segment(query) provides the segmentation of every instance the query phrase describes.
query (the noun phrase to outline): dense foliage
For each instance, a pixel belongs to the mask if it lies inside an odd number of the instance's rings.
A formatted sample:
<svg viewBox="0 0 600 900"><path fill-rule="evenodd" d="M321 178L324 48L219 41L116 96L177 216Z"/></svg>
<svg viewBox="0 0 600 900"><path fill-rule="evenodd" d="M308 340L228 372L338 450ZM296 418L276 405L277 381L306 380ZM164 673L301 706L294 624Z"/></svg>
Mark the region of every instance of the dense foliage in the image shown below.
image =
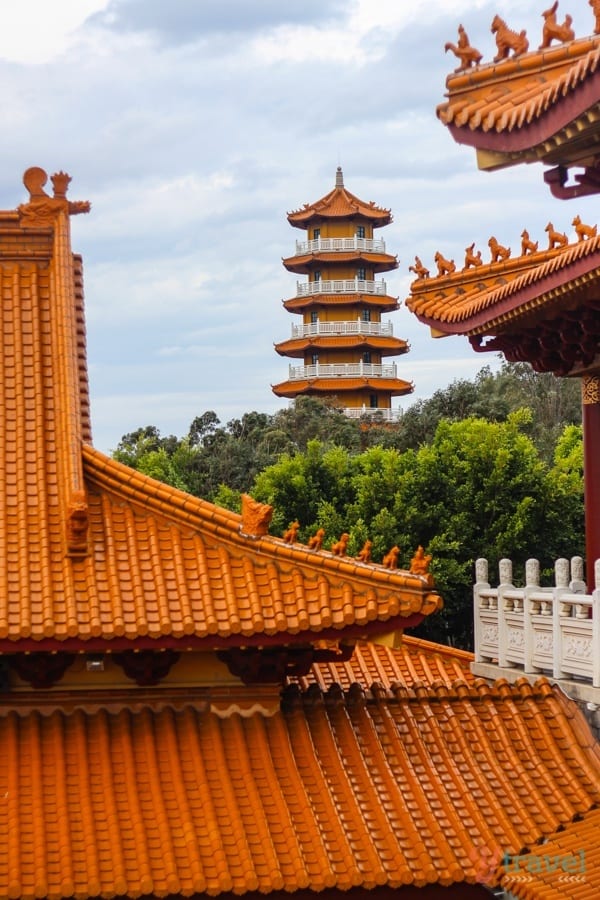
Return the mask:
<svg viewBox="0 0 600 900"><path fill-rule="evenodd" d="M272 533L281 534L294 519L301 523L300 539L304 541L320 527L325 528L327 547L345 530L350 534L349 553L356 555L367 538L373 541L373 558L378 561L395 544L401 548L401 564L406 565L419 544L433 555L432 571L445 601L445 610L420 627L423 636L464 647L471 646L473 562L482 555L495 567L503 555L522 562L533 555L549 570L557 557L582 553L583 523L580 400L577 384L532 373L527 366L505 365L496 375L484 368L473 382L459 381L408 408L397 425L369 428L316 399L303 398L271 416L251 411L223 427L212 411L195 418L185 438L163 437L153 425L124 436L114 456L121 461L170 484L234 509L238 508L242 491L274 506Z"/></svg>

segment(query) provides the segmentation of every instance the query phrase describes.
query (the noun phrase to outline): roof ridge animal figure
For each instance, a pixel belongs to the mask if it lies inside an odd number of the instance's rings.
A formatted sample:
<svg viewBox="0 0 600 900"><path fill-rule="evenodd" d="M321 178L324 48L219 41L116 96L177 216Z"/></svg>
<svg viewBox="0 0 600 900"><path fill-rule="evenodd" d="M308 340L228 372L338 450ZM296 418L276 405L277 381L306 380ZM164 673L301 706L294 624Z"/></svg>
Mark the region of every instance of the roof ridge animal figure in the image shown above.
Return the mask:
<svg viewBox="0 0 600 900"><path fill-rule="evenodd" d="M556 14L558 7L558 0L555 1L552 7L542 13L544 20L542 43L538 49L545 49L549 47L554 39L563 43L574 39L575 35L572 25L572 18L568 13L565 17L564 23L561 26L556 19Z"/></svg>
<svg viewBox="0 0 600 900"><path fill-rule="evenodd" d="M503 261L509 258L511 253L511 249L500 245L496 238L493 236L489 239L488 243L491 253L491 262L494 263L499 261Z"/></svg>
<svg viewBox="0 0 600 900"><path fill-rule="evenodd" d="M593 12L595 16L595 24L594 33L596 34L600 33L600 0L589 0L589 4L592 8Z"/></svg>
<svg viewBox="0 0 600 900"><path fill-rule="evenodd" d="M291 544L295 543L297 539L298 532L300 527L298 520L295 520L283 534L283 539L286 543Z"/></svg>
<svg viewBox="0 0 600 900"><path fill-rule="evenodd" d="M554 228L552 222L549 222L545 229L549 238L549 249L553 249L557 247L563 247L568 244L568 240L566 234L557 232Z"/></svg>
<svg viewBox="0 0 600 900"><path fill-rule="evenodd" d="M410 563L410 572L413 574L425 575L429 573L429 568L432 558L431 554L425 554L423 547L419 545Z"/></svg>
<svg viewBox="0 0 600 900"><path fill-rule="evenodd" d="M382 564L385 568L392 569L396 569L398 566L398 557L400 552L400 548L396 545L389 550L387 554L383 557Z"/></svg>
<svg viewBox="0 0 600 900"><path fill-rule="evenodd" d="M371 563L372 540L366 540L360 552L356 558L360 561L364 563Z"/></svg>
<svg viewBox="0 0 600 900"><path fill-rule="evenodd" d="M478 267L482 265L482 259L480 250L475 254L474 250L475 242L473 242L469 247L465 248L465 260L464 269L467 269L471 267Z"/></svg>
<svg viewBox="0 0 600 900"><path fill-rule="evenodd" d="M316 550L321 550L323 542L325 536L325 532L323 528L319 528L315 534L310 537L307 545L309 549Z"/></svg>
<svg viewBox="0 0 600 900"><path fill-rule="evenodd" d="M450 42L445 43L445 52L452 51L455 56L459 59L461 65L454 71L459 72L469 68L474 64L478 66L483 57L480 51L470 45L469 39L462 24L458 25L458 39L457 44Z"/></svg>
<svg viewBox="0 0 600 900"><path fill-rule="evenodd" d="M439 251L437 251L434 258L438 268L438 276L451 275L456 271L456 266L454 260L446 260Z"/></svg>
<svg viewBox="0 0 600 900"><path fill-rule="evenodd" d="M497 54L494 58L494 62L498 62L507 58L512 50L514 56L522 55L528 51L529 45L525 29L518 33L510 29L499 15L495 15L492 22L491 31L495 36L497 49Z"/></svg>
<svg viewBox="0 0 600 900"><path fill-rule="evenodd" d="M579 241L594 238L597 234L597 225L591 226L582 223L580 216L576 215L572 222L572 224L575 228L576 233Z"/></svg>
<svg viewBox="0 0 600 900"><path fill-rule="evenodd" d="M345 556L347 551L347 547L349 539L349 533L343 533L340 537L339 541L333 544L331 548L331 553L338 556Z"/></svg>
<svg viewBox="0 0 600 900"><path fill-rule="evenodd" d="M528 231L524 229L521 235L522 240L521 245L521 255L534 254L538 249L538 242L531 241L529 235Z"/></svg>
<svg viewBox="0 0 600 900"><path fill-rule="evenodd" d="M415 264L410 266L409 265L409 270L416 274L418 279L422 279L429 278L430 272L422 263L419 257L415 255Z"/></svg>

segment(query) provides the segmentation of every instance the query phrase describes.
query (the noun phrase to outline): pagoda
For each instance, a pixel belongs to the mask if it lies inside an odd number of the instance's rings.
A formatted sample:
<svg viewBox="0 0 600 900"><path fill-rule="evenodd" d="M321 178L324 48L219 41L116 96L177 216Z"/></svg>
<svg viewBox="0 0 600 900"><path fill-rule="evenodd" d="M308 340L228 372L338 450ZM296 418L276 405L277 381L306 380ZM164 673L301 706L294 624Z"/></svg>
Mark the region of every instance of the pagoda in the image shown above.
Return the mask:
<svg viewBox="0 0 600 900"><path fill-rule="evenodd" d="M302 317L301 323L292 325L292 336L274 347L280 355L300 360L298 365L290 365L288 379L272 387L276 396L294 398L300 395L311 395L332 400L350 417L366 416L389 421L395 418L390 399L412 392L413 385L397 377L397 365L387 359L408 352L408 342L394 336L391 322L382 321L382 314L398 309L398 299L388 295L386 282L375 275L398 268L398 259L387 252L384 240L374 238L374 229L387 225L393 220L390 211L359 199L345 188L342 169L338 166L334 189L318 201L288 214L288 220L292 226L306 231L308 240L297 241L295 254L282 262L288 271L309 277L306 282L298 282L296 296L283 302L285 309Z"/></svg>
<svg viewBox="0 0 600 900"><path fill-rule="evenodd" d="M449 271L438 264L437 278L417 277L406 305L436 336L464 334L477 352L501 352L507 360L527 362L537 371L582 379L587 577L589 587L595 586L594 562L600 558L600 245L597 225L584 223L578 213L565 223L548 222L543 236L521 231L520 253L513 256L493 237L489 240L490 260L475 255L471 244L462 270ZM562 22L557 15L557 2L543 14L544 22L540 47L529 52L527 34L496 16L492 24L497 52L492 62L480 64L484 55L471 46L465 31L460 25L458 46L450 45L460 60L458 69L446 79L447 99L437 107L437 115L456 141L475 148L480 169L491 171L538 161L549 167L543 176L555 198L572 199L600 192L600 3L591 0L595 21L595 35L576 40L568 14Z"/></svg>

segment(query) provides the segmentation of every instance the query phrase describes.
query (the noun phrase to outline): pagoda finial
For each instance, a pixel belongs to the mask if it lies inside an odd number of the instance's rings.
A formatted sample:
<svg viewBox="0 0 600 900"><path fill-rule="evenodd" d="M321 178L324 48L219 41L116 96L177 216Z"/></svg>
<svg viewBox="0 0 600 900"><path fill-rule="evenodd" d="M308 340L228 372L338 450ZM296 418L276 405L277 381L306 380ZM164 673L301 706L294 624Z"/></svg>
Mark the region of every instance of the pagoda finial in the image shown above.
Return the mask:
<svg viewBox="0 0 600 900"><path fill-rule="evenodd" d="M336 172L336 180L335 184L336 188L340 188L344 187L343 172L341 166L338 166Z"/></svg>

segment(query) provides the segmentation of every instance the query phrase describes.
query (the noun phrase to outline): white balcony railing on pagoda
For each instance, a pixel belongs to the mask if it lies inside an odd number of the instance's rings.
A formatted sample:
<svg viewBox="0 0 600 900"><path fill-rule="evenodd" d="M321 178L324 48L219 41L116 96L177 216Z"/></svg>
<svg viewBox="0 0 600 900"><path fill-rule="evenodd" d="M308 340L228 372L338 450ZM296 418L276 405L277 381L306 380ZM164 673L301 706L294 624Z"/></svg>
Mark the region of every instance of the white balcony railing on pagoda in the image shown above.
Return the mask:
<svg viewBox="0 0 600 900"><path fill-rule="evenodd" d="M581 681L595 688L600 688L600 588L588 594L584 579L583 562L579 556L571 560L561 559L556 562L554 587L540 588L538 560L529 560L526 565L525 587L517 588L512 584L512 563L505 559L500 562L500 584L496 589L489 586L487 560L479 559L476 564L476 583L474 587L475 639L475 672L478 664L490 664L504 668L521 670L525 674L548 674L554 678ZM600 585L600 560L595 563L595 583Z"/></svg>
<svg viewBox="0 0 600 900"><path fill-rule="evenodd" d="M368 322L359 319L351 321L343 321L321 322L298 325L292 325L292 338L299 338L326 335L357 335L380 336L393 336L393 327L391 322Z"/></svg>
<svg viewBox="0 0 600 900"><path fill-rule="evenodd" d="M359 238L355 236L351 238L321 238L304 242L300 241L296 241L296 251L295 255L300 256L310 253L329 252L342 252L363 251L367 252L385 254L386 250L385 240L379 239L373 239Z"/></svg>
<svg viewBox="0 0 600 900"><path fill-rule="evenodd" d="M318 281L297 283L297 296L308 296L320 294L332 294L339 293L343 294L356 293L386 296L386 281L380 280L346 279L338 280L322 280Z"/></svg>
<svg viewBox="0 0 600 900"><path fill-rule="evenodd" d="M399 420L402 412L398 409L385 409L362 406L362 407L343 408L343 413L347 418L356 419L368 418L369 419L384 422L395 422Z"/></svg>
<svg viewBox="0 0 600 900"><path fill-rule="evenodd" d="M294 380L312 378L330 378L334 377L347 378L366 377L395 379L397 375L397 368L395 364L382 365L361 362L353 364L318 364L306 366L289 366L289 379Z"/></svg>

